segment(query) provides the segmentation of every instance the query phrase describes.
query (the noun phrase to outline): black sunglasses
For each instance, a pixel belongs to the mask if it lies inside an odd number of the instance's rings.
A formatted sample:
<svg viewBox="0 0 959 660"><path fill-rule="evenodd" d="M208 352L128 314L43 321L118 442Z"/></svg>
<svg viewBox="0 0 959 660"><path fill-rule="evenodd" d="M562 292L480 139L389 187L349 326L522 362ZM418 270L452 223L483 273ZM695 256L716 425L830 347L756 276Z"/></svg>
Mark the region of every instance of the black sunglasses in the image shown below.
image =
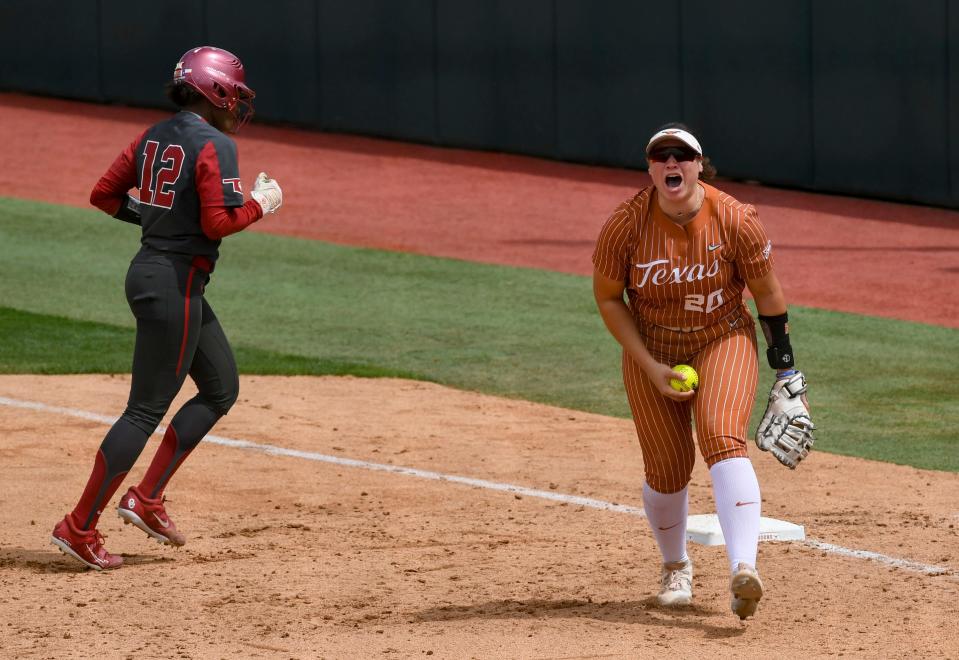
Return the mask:
<svg viewBox="0 0 959 660"><path fill-rule="evenodd" d="M653 149L647 156L648 160L652 162L667 162L671 156L678 162L688 162L694 160L701 155L694 150L689 148L671 146Z"/></svg>

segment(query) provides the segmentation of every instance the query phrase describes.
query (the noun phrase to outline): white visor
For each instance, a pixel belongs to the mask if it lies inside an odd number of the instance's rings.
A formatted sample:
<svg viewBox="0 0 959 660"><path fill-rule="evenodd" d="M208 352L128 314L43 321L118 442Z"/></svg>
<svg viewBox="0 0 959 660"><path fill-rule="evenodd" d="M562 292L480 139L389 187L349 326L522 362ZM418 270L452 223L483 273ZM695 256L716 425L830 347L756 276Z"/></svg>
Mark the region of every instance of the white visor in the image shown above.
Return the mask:
<svg viewBox="0 0 959 660"><path fill-rule="evenodd" d="M682 129L671 128L662 130L653 135L646 147L647 155L657 143L667 139L671 139L678 140L696 151L701 157L703 152L699 142L692 134Z"/></svg>

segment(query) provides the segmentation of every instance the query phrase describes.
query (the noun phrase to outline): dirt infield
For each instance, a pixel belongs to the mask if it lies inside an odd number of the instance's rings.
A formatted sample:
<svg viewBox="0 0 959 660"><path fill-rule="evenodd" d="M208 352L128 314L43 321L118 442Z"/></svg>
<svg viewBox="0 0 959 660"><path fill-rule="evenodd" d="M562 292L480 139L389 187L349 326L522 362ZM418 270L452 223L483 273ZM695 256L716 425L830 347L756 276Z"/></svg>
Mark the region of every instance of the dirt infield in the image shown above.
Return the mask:
<svg viewBox="0 0 959 660"><path fill-rule="evenodd" d="M657 551L642 519L630 515L461 484L207 443L186 464L169 491L174 518L190 539L180 552L159 546L108 512L101 526L113 551L123 553L129 566L112 573L86 572L47 543L48 531L82 487L95 448L107 425L53 411L16 408L0 404L2 494L0 514L6 529L0 555L0 644L6 657L284 657L664 657L754 657L957 657L959 641L942 627L959 616L959 476L819 454L792 474L766 455L754 457L764 492L764 514L798 521L816 540L948 569L936 576L871 560L846 557L798 543L763 543L759 557L768 592L756 619L742 624L728 611L724 549L694 546L696 607L678 612L656 609L651 600L658 577ZM240 403L216 430L217 435L372 464L398 466L640 506L642 472L630 422L406 381L357 379L245 377ZM111 416L125 401L129 379L109 376L2 377L0 396ZM708 476L700 463L691 488L691 513L712 510Z"/></svg>

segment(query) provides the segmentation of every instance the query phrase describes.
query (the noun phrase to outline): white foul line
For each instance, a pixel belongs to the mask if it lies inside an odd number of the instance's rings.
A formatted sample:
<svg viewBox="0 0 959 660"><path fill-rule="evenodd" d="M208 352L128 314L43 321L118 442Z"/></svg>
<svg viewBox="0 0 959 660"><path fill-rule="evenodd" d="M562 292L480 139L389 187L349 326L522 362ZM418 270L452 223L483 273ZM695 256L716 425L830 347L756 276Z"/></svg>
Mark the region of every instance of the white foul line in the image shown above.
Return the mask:
<svg viewBox="0 0 959 660"><path fill-rule="evenodd" d="M204 437L204 442L241 449L247 449L273 455L292 457L346 466L472 486L603 510L645 516L644 509L590 498L527 488L522 486L405 467L364 461L281 447L273 445L229 438L210 434ZM51 406L37 402L23 401L0 397L0 405L29 409L66 415L111 425L116 422L118 418L74 409ZM158 436L164 434L165 427L160 425L155 432Z"/></svg>
<svg viewBox="0 0 959 660"><path fill-rule="evenodd" d="M895 558L869 551L851 549L812 539L806 539L800 543L826 552L843 556L877 561L892 566L931 575L946 575L952 570L947 567L925 564L908 560Z"/></svg>
<svg viewBox="0 0 959 660"><path fill-rule="evenodd" d="M203 441L223 446L256 451L272 455L292 457L340 465L465 485L603 510L644 517L645 513L641 508L589 498L528 488L516 485L380 463L345 458L213 435L207 435ZM943 575L952 572L949 567L925 564L869 551L851 549L812 539L805 539L801 543L825 552L842 556L869 560L906 570L932 575ZM0 405L65 415L112 425L118 418L80 410L47 405L42 403L0 397ZM165 428L161 426L154 433L161 435L165 432Z"/></svg>

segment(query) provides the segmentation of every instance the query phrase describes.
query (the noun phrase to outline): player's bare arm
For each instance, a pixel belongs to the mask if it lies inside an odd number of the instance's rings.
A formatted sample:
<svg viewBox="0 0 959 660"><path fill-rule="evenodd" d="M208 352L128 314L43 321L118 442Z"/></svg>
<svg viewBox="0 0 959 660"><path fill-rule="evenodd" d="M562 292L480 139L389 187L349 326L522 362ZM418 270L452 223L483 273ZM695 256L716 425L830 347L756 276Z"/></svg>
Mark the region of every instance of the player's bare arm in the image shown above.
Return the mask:
<svg viewBox="0 0 959 660"><path fill-rule="evenodd" d="M648 351L640 336L639 332L623 297L625 289L624 283L608 278L594 269L593 282L593 293L601 316L608 330L626 351L641 367L663 396L678 401L686 401L695 396L695 390L684 392L676 391L669 383L670 379L684 380L684 375L676 372L669 365L658 362Z"/></svg>
<svg viewBox="0 0 959 660"><path fill-rule="evenodd" d="M759 315L774 316L786 313L787 308L781 285L774 271L770 271L765 275L756 279L747 280L747 286L754 297Z"/></svg>

